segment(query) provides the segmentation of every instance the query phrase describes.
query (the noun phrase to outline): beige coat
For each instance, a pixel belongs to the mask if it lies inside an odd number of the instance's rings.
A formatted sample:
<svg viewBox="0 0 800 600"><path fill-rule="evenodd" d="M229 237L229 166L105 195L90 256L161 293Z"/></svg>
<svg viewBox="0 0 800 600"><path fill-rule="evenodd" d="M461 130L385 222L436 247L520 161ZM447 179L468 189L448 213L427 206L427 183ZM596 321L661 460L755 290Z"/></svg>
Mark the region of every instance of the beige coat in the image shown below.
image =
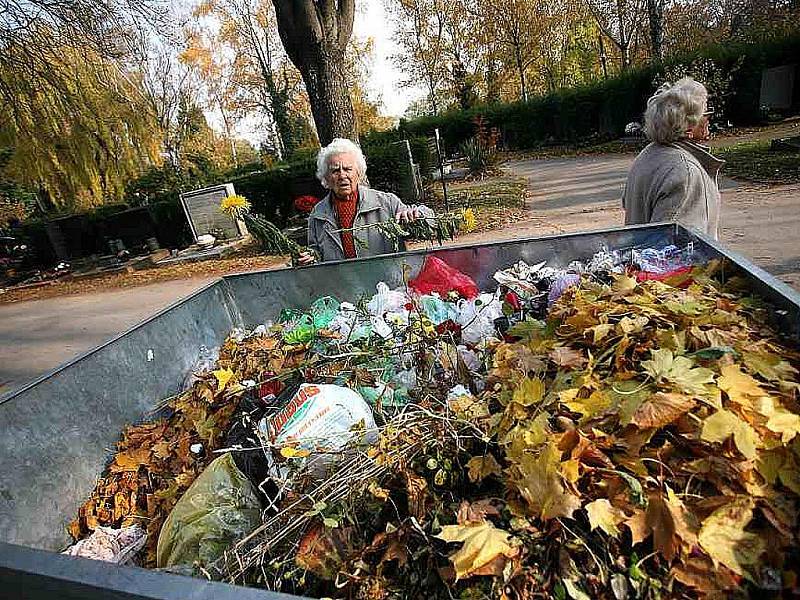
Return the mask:
<svg viewBox="0 0 800 600"><path fill-rule="evenodd" d="M341 260L345 258L341 240L341 234L336 232L340 228L331 201L331 193L316 204L309 217L308 228L308 246L319 254L321 261ZM396 195L372 189L361 183L358 187L359 196L356 216L353 223L354 229L364 225L384 222L395 216L398 211L417 207L426 217L433 217L434 213L430 208L423 206L407 206ZM354 237L367 244L365 249L356 240L355 247L357 257L363 257L405 251L405 242L401 238L395 247L393 240L387 239L376 227L353 231Z"/></svg>
<svg viewBox="0 0 800 600"><path fill-rule="evenodd" d="M721 201L718 180L719 170L726 162L710 154L707 147L688 141L681 141L671 144L650 143L636 158L629 172L623 196L626 224L634 224L665 221L677 221L701 231L716 239L718 235Z"/></svg>

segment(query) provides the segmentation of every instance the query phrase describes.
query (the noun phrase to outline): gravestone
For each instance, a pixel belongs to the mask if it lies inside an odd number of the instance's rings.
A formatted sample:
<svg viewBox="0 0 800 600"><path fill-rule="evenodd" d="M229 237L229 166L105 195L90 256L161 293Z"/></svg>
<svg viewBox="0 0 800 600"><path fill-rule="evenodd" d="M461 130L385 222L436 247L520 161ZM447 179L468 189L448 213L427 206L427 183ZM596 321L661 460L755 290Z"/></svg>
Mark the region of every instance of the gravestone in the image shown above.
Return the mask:
<svg viewBox="0 0 800 600"><path fill-rule="evenodd" d="M220 210L220 203L224 198L235 194L234 185L229 183L191 191L181 194L181 202L189 222L192 233L195 240L201 235L207 234L213 230L221 230L225 235L225 239L235 239L247 234L247 229L242 221L233 221Z"/></svg>
<svg viewBox="0 0 800 600"><path fill-rule="evenodd" d="M760 106L770 109L781 110L786 110L791 108L793 104L793 93L795 81L797 65L791 64L762 70L762 77L760 99Z"/></svg>

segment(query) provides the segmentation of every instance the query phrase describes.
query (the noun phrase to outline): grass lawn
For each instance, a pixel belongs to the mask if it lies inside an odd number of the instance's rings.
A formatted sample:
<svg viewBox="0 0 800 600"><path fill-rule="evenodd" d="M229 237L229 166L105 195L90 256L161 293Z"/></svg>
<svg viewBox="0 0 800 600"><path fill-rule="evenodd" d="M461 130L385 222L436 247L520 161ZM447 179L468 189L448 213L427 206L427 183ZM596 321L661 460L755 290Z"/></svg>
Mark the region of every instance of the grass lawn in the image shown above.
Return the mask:
<svg viewBox="0 0 800 600"><path fill-rule="evenodd" d="M784 151L770 151L770 141L755 141L714 149L715 154L727 161L722 173L729 176L764 183L793 183L800 182L800 153Z"/></svg>
<svg viewBox="0 0 800 600"><path fill-rule="evenodd" d="M498 229L524 216L526 212L524 206L527 186L525 178L504 174L473 181L447 181L448 198L451 211L461 208L471 207L475 213L477 221L476 232ZM436 182L426 189L426 203L438 213L445 211L445 207L441 182Z"/></svg>

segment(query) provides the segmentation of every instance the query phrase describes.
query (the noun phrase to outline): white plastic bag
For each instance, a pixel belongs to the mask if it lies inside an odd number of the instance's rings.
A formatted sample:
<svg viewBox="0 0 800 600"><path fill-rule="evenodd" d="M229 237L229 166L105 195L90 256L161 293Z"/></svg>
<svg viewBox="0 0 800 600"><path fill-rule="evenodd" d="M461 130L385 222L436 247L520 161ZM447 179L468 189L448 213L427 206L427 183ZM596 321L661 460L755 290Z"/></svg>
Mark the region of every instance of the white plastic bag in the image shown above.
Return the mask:
<svg viewBox="0 0 800 600"><path fill-rule="evenodd" d="M490 337L496 337L494 321L502 315L502 302L492 294L482 293L476 299L460 301L458 307L459 311L458 322L462 327L462 339L466 344L475 345Z"/></svg>
<svg viewBox="0 0 800 600"><path fill-rule="evenodd" d="M399 312L403 311L406 304L410 302L410 299L403 289L391 290L385 282L379 282L376 287L377 292L370 300L367 305L367 309L372 317L381 318L388 312Z"/></svg>
<svg viewBox="0 0 800 600"><path fill-rule="evenodd" d="M80 540L63 552L63 554L120 564L128 564L139 551L143 548L147 539L147 533L137 525L118 529L98 526L89 537Z"/></svg>

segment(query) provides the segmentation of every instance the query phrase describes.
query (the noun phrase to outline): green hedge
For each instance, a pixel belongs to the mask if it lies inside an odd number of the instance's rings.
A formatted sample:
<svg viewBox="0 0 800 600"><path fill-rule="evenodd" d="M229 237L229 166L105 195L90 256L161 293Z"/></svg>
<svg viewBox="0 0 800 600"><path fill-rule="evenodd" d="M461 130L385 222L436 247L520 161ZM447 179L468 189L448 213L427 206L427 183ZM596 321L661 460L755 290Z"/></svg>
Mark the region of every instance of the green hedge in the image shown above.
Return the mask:
<svg viewBox="0 0 800 600"><path fill-rule="evenodd" d="M489 127L497 127L501 133L501 143L508 149L531 149L551 144L601 142L621 136L627 123L640 120L647 100L654 90L664 71L702 59L710 60L716 69L730 77L730 93L725 106L727 117L736 125L750 125L763 120L759 104L762 69L794 62L800 54L800 33L790 37L757 44L730 44L709 46L696 53L672 57L662 65L654 64L630 70L618 76L581 87L567 89L521 102L479 106L466 111L454 111L412 120L402 120L396 130L372 135L371 140L377 143L380 138L386 141L404 137L430 136L438 127L449 153L475 134L475 118L481 116ZM800 92L796 84L795 109L800 103Z"/></svg>

